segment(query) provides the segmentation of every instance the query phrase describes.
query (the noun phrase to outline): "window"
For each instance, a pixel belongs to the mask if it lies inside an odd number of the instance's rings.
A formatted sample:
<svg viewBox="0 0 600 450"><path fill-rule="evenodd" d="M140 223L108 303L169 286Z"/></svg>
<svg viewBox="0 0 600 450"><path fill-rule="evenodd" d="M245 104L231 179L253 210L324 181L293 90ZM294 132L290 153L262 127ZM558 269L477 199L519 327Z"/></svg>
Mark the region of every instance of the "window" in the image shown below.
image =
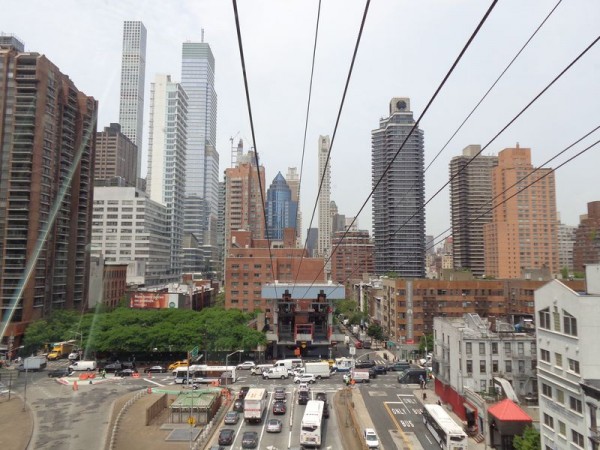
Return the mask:
<svg viewBox="0 0 600 450"><path fill-rule="evenodd" d="M568 358L568 360L569 370L575 373L579 374L580 372L579 362L575 360L571 359Z"/></svg>
<svg viewBox="0 0 600 450"><path fill-rule="evenodd" d="M559 420L558 423L559 434L563 436L564 437L566 437L566 424L563 422Z"/></svg>
<svg viewBox="0 0 600 450"><path fill-rule="evenodd" d="M564 404L564 391L560 389L556 389L556 399L558 403Z"/></svg>
<svg viewBox="0 0 600 450"><path fill-rule="evenodd" d="M511 347L511 343L509 342L505 342L504 345L505 356L511 356L512 352Z"/></svg>
<svg viewBox="0 0 600 450"><path fill-rule="evenodd" d="M505 361L505 372L510 373L512 372L512 361L508 360L510 361Z"/></svg>
<svg viewBox="0 0 600 450"><path fill-rule="evenodd" d="M495 372L499 372L499 364L498 360L493 360L492 363L492 372L497 373Z"/></svg>
<svg viewBox="0 0 600 450"><path fill-rule="evenodd" d="M484 360L480 360L480 373L486 373L486 361Z"/></svg>
<svg viewBox="0 0 600 450"><path fill-rule="evenodd" d="M466 363L466 370L467 374L472 374L473 370L473 364L472 360L467 360Z"/></svg>
<svg viewBox="0 0 600 450"><path fill-rule="evenodd" d="M491 342L491 351L493 355L497 355L498 353L498 344L497 342L493 342L492 344Z"/></svg>
<svg viewBox="0 0 600 450"><path fill-rule="evenodd" d="M540 357L542 361L546 362L550 362L550 352L547 350L541 349L540 352Z"/></svg>
<svg viewBox="0 0 600 450"><path fill-rule="evenodd" d="M519 342L517 343L518 351L518 356L524 356L524 344L523 342Z"/></svg>
<svg viewBox="0 0 600 450"><path fill-rule="evenodd" d="M553 417L549 416L548 414L544 413L543 417L544 421L544 425L548 426L549 428L554 429L554 426Z"/></svg>
<svg viewBox="0 0 600 450"><path fill-rule="evenodd" d="M550 317L549 308L547 308L543 310L540 310L538 314L539 316L539 327L542 328L546 329L550 329Z"/></svg>
<svg viewBox="0 0 600 450"><path fill-rule="evenodd" d="M487 384L486 380L480 380L480 386L481 392L485 392L487 388Z"/></svg>
<svg viewBox="0 0 600 450"><path fill-rule="evenodd" d="M574 430L572 430L572 442L579 447L584 448L584 436Z"/></svg>
<svg viewBox="0 0 600 450"><path fill-rule="evenodd" d="M563 311L563 317L564 333L573 336L577 336L577 322L576 318L568 313L564 310Z"/></svg>
<svg viewBox="0 0 600 450"><path fill-rule="evenodd" d="M518 363L518 373L522 374L525 373L525 361L523 360L519 360Z"/></svg>
<svg viewBox="0 0 600 450"><path fill-rule="evenodd" d="M570 409L579 413L582 413L582 401L574 397L570 396L569 399L569 403Z"/></svg>
<svg viewBox="0 0 600 450"><path fill-rule="evenodd" d="M486 354L485 349L485 343L479 343L479 355L484 355Z"/></svg>
<svg viewBox="0 0 600 450"><path fill-rule="evenodd" d="M552 398L552 387L544 383L542 383L542 394L545 396Z"/></svg>
<svg viewBox="0 0 600 450"><path fill-rule="evenodd" d="M466 354L472 354L472 343L470 342L468 342L464 345L466 345L465 352L466 350Z"/></svg>
<svg viewBox="0 0 600 450"><path fill-rule="evenodd" d="M558 353L555 353L555 365L559 367L563 367L562 354Z"/></svg>
<svg viewBox="0 0 600 450"><path fill-rule="evenodd" d="M558 311L558 310L555 306L552 314L553 318L554 326L554 330L558 332L560 332L561 331L560 314Z"/></svg>

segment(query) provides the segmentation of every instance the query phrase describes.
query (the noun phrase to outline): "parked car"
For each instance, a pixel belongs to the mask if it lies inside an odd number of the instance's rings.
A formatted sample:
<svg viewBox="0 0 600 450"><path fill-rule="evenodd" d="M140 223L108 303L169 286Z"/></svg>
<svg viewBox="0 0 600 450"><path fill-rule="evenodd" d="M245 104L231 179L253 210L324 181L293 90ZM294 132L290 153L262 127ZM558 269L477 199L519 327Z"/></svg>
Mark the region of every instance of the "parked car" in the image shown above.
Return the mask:
<svg viewBox="0 0 600 450"><path fill-rule="evenodd" d="M240 370L250 370L255 367L256 367L256 364L252 361L246 361L242 363L238 365L237 364L237 369Z"/></svg>
<svg viewBox="0 0 600 450"><path fill-rule="evenodd" d="M165 367L157 365L158 366L152 366L144 369L144 372L147 373L166 373L167 371L167 369Z"/></svg>
<svg viewBox="0 0 600 450"><path fill-rule="evenodd" d="M362 343L362 347L365 349L371 349L372 345L371 341L363 341Z"/></svg>
<svg viewBox="0 0 600 450"><path fill-rule="evenodd" d="M133 376L133 375L138 373L139 372L135 369L122 369L122 370L115 372L115 376L119 376L124 377Z"/></svg>
<svg viewBox="0 0 600 450"><path fill-rule="evenodd" d="M309 392L307 391L300 391L298 394L298 404L301 405L306 405L310 398Z"/></svg>
<svg viewBox="0 0 600 450"><path fill-rule="evenodd" d="M371 360L359 360L361 361L356 361L355 366L355 368L370 368L375 366L376 365L375 361Z"/></svg>
<svg viewBox="0 0 600 450"><path fill-rule="evenodd" d="M275 401L286 401L287 395L285 388L281 387L276 387L274 391L274 395L273 397Z"/></svg>
<svg viewBox="0 0 600 450"><path fill-rule="evenodd" d="M274 433L278 433L282 431L282 421L278 419L268 419L267 424L266 431L269 432Z"/></svg>
<svg viewBox="0 0 600 450"><path fill-rule="evenodd" d="M244 410L244 401L241 399L236 399L233 405L233 410L239 412L243 412Z"/></svg>
<svg viewBox="0 0 600 450"><path fill-rule="evenodd" d="M387 374L387 367L382 365L377 365L373 367L374 371L379 375L383 375Z"/></svg>
<svg viewBox="0 0 600 450"><path fill-rule="evenodd" d="M379 443L377 435L374 429L370 428L366 428L364 429L364 433L363 435L368 449L376 449L379 447Z"/></svg>
<svg viewBox="0 0 600 450"><path fill-rule="evenodd" d="M301 383L307 383L311 384L316 382L316 377L312 374L303 374L305 375L295 376L294 379L294 383L298 384Z"/></svg>
<svg viewBox="0 0 600 450"><path fill-rule="evenodd" d="M239 416L238 412L234 411L230 411L225 415L224 422L227 425L233 425L237 424L239 420Z"/></svg>
<svg viewBox="0 0 600 450"><path fill-rule="evenodd" d="M274 402L272 410L274 415L282 415L286 413L286 406L284 402L282 401L277 401L275 402Z"/></svg>
<svg viewBox="0 0 600 450"><path fill-rule="evenodd" d="M246 396L250 388L251 387L245 386L241 388L238 394L238 399L239 399L243 400Z"/></svg>
<svg viewBox="0 0 600 450"><path fill-rule="evenodd" d="M105 365L103 368L106 372L117 372L122 370L123 369L125 368L123 366L119 361L111 363Z"/></svg>
<svg viewBox="0 0 600 450"><path fill-rule="evenodd" d="M235 431L232 429L221 429L220 433L219 434L218 441L219 445L232 445L234 440L235 435Z"/></svg>
<svg viewBox="0 0 600 450"><path fill-rule="evenodd" d="M65 377L69 376L72 372L67 368L58 368L60 369L56 369L48 371L48 377Z"/></svg>
<svg viewBox="0 0 600 450"><path fill-rule="evenodd" d="M242 448L245 449L253 449L257 447L258 445L258 433L253 431L247 431L243 433L242 440Z"/></svg>

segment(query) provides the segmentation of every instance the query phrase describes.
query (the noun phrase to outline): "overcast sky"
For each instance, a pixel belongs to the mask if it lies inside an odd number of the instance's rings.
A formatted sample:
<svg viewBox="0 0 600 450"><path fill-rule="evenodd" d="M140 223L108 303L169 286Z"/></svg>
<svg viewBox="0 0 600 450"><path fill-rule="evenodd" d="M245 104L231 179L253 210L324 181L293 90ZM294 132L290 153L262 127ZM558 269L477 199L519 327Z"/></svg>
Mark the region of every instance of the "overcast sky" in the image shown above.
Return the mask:
<svg viewBox="0 0 600 450"><path fill-rule="evenodd" d="M28 50L43 53L74 81L78 88L99 100L99 130L118 119L118 108L123 20L142 20L148 31L143 175L146 171L150 83L156 73L170 73L175 81L180 81L182 41L200 41L202 28L215 56L218 102L217 149L220 153L221 171L230 166L231 137L244 138L249 149L251 135L245 99L232 3L226 0L137 0L68 1L2 0L0 31L17 34ZM416 118L420 114L491 2L482 0L378 0L371 4L331 157L332 194L341 214L354 217L371 190L371 132L388 113L389 100L396 95L409 97ZM316 15L318 0L239 0L239 11L259 156L266 169L267 188L279 170L285 175L290 165L300 169ZM600 30L600 2L596 0L565 0L471 119L425 174L427 199L448 181L448 161L469 144L487 144L538 92L596 38ZM558 0L501 0L421 123L425 136L425 164L432 160L463 119ZM534 166L540 165L600 123L600 44L598 44L484 152L491 155L511 146L531 147ZM365 4L364 0L323 0L301 194L305 230L309 224L317 190L317 143L319 134L332 134ZM557 200L563 222L576 226L589 201L600 200L600 150L595 147L556 172ZM448 187L427 205L427 233L436 235L449 227L449 194ZM359 227L371 229L371 204L359 217ZM554 167L583 148L583 144L549 165ZM588 144L600 139L600 131L584 142Z"/></svg>

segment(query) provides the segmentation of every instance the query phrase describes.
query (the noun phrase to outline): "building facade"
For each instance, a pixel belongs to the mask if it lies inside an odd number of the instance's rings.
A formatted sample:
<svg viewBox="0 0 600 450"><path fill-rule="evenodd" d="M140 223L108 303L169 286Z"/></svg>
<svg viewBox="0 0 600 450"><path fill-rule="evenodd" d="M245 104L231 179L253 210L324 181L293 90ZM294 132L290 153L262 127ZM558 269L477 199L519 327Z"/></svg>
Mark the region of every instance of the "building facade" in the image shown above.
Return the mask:
<svg viewBox="0 0 600 450"><path fill-rule="evenodd" d="M285 179L291 191L291 197L292 201L296 202L297 208L296 226L297 240L297 246L303 246L302 237L302 216L300 208L300 178L296 167L288 167L288 170L285 176Z"/></svg>
<svg viewBox="0 0 600 450"><path fill-rule="evenodd" d="M600 442L597 419L598 396L597 391L600 384L600 365L596 346L600 328L600 265L587 265L586 270L586 290L577 292L571 289L561 281L554 280L535 291L535 307L537 323L539 407L541 443L543 449L598 449Z"/></svg>
<svg viewBox="0 0 600 450"><path fill-rule="evenodd" d="M574 267L574 249L577 226L566 225L559 221L557 229L558 250L559 254L558 258L559 262L559 268L562 272L566 268L570 274Z"/></svg>
<svg viewBox="0 0 600 450"><path fill-rule="evenodd" d="M100 180L109 180L115 178L123 179L123 185L136 187L137 183L137 158L138 148L129 138L122 133L120 124L115 123L111 123L109 127L105 127L102 132L98 132L96 136L96 154L94 172L94 179L95 183Z"/></svg>
<svg viewBox="0 0 600 450"><path fill-rule="evenodd" d="M298 204L292 200L292 192L280 171L273 181L267 192L266 206L267 226L267 239L283 240L284 229L289 228L296 230L296 224Z"/></svg>
<svg viewBox="0 0 600 450"><path fill-rule="evenodd" d="M550 276L558 273L558 254L557 221L554 172L550 169L539 168L534 171L531 161L531 148L522 148L518 147L503 149L498 156L498 165L494 168L492 181L493 189L493 202L492 221L484 226L485 274L497 278L521 278L524 271L535 269L546 270Z"/></svg>
<svg viewBox="0 0 600 450"><path fill-rule="evenodd" d="M92 222L92 237L91 256L102 257L107 264L127 264L127 285L151 286L163 284L173 280L170 271L171 250L169 228L170 222L167 209L163 204L151 200L146 193L133 187L94 187L94 208Z"/></svg>
<svg viewBox="0 0 600 450"><path fill-rule="evenodd" d="M166 206L169 220L169 233L171 241L171 256L170 269L173 276L178 277L182 271L183 258L182 245L184 230L184 209L186 166L187 116L187 96L182 86L172 81L169 75L162 75L158 74L151 86L151 103L147 184L147 191L151 199Z"/></svg>
<svg viewBox="0 0 600 450"><path fill-rule="evenodd" d="M318 191L318 227L319 231L318 238L318 256L327 260L330 256L331 248L332 230L330 205L331 187L331 163L329 150L331 144L329 136L319 136L318 155L318 183L317 187ZM325 268L326 276L329 276L331 269L331 263L328 261Z"/></svg>
<svg viewBox="0 0 600 450"><path fill-rule="evenodd" d="M573 266L576 271L583 272L586 264L594 264L600 262L600 201L594 201L587 204L588 214L580 217L580 223L575 232L575 241L573 249Z"/></svg>
<svg viewBox="0 0 600 450"><path fill-rule="evenodd" d="M423 278L425 274L425 221L424 198L424 133L418 127L409 135L415 124L409 98L393 98L389 104L389 117L380 119L379 128L372 131L372 182L374 189L372 200L375 270L377 274L393 273L401 277L410 277Z"/></svg>
<svg viewBox="0 0 600 450"><path fill-rule="evenodd" d="M480 277L485 274L484 246L483 231L484 224L489 223L491 219L492 191L492 172L497 163L498 157L481 155L475 157L481 150L481 145L470 145L463 149L462 155L452 158L450 165L450 199L453 242L453 268L460 270L470 270L474 276Z"/></svg>
<svg viewBox="0 0 600 450"><path fill-rule="evenodd" d="M138 148L136 167L136 175L139 179L141 175L144 99L145 79L146 44L147 34L145 26L139 21L125 21L123 28L123 41L121 71L119 121L123 134L129 138Z"/></svg>
<svg viewBox="0 0 600 450"><path fill-rule="evenodd" d="M335 233L332 244L334 251L332 257L332 281L344 285L350 280L361 278L363 274L372 274L374 270L373 261L373 243L370 237L368 230L361 230L359 231L339 231Z"/></svg>
<svg viewBox="0 0 600 450"><path fill-rule="evenodd" d="M13 336L13 344L18 344L27 324L43 317L57 309L75 309L83 311L87 308L89 265L88 245L91 239L90 228L92 209L92 194L96 131L97 103L93 98L78 90L73 82L42 54L19 51L24 46L4 44L0 48L0 138L1 146L0 189L0 255L2 262L0 266L0 321L9 325L4 336ZM33 275L22 285L29 269Z"/></svg>
<svg viewBox="0 0 600 450"><path fill-rule="evenodd" d="M128 267L127 264L111 263L106 263L103 257L91 256L90 262L89 297L88 304L88 308L92 310L101 305L112 309L118 306L120 301L124 299L127 291L127 284L126 280Z"/></svg>

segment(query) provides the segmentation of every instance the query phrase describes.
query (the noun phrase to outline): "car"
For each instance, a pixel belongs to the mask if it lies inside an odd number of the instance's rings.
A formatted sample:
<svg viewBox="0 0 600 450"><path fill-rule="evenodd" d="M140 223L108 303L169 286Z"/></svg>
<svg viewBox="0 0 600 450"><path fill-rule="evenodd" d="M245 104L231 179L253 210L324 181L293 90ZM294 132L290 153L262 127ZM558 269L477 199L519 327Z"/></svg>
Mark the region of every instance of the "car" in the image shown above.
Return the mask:
<svg viewBox="0 0 600 450"><path fill-rule="evenodd" d="M314 374L303 374L305 375L295 376L294 379L294 383L298 384L303 383L307 383L311 384L316 382L316 378Z"/></svg>
<svg viewBox="0 0 600 450"><path fill-rule="evenodd" d="M139 373L138 372L136 369L132 369L128 368L129 369L123 369L115 372L115 376L125 377L132 376L135 374Z"/></svg>
<svg viewBox="0 0 600 450"><path fill-rule="evenodd" d="M310 398L309 392L307 391L300 391L298 394L298 404L301 405L306 405Z"/></svg>
<svg viewBox="0 0 600 450"><path fill-rule="evenodd" d="M216 446L212 446L207 450L225 450L225 447L220 445L214 445Z"/></svg>
<svg viewBox="0 0 600 450"><path fill-rule="evenodd" d="M247 431L243 433L242 440L242 448L245 449L253 449L257 447L258 445L258 433L253 431Z"/></svg>
<svg viewBox="0 0 600 450"><path fill-rule="evenodd" d="M256 367L256 364L252 361L246 361L236 366L238 367L235 367L239 370L250 370L255 367Z"/></svg>
<svg viewBox="0 0 600 450"><path fill-rule="evenodd" d="M374 368L369 368L368 370L369 374L369 378L372 379L373 379L377 378L377 374L378 375Z"/></svg>
<svg viewBox="0 0 600 450"><path fill-rule="evenodd" d="M298 386L298 392L304 392L302 391L309 392L310 392L310 388L308 384L306 383L300 383Z"/></svg>
<svg viewBox="0 0 600 450"><path fill-rule="evenodd" d="M116 372L120 371L124 369L123 365L118 361L111 363L105 365L102 369L106 371L107 372Z"/></svg>
<svg viewBox="0 0 600 450"><path fill-rule="evenodd" d="M69 376L72 372L70 369L66 368L60 368L58 369L50 370L48 373L48 377L65 377Z"/></svg>
<svg viewBox="0 0 600 450"><path fill-rule="evenodd" d="M410 362L406 361L397 361L389 366L388 369L389 370L395 371L402 372L411 368Z"/></svg>
<svg viewBox="0 0 600 450"><path fill-rule="evenodd" d="M146 373L166 373L167 371L168 370L164 367L159 365L155 366L153 366L145 368L144 371Z"/></svg>
<svg viewBox="0 0 600 450"><path fill-rule="evenodd" d="M379 375L383 375L387 374L387 367L382 365L377 365L373 367L374 371Z"/></svg>
<svg viewBox="0 0 600 450"><path fill-rule="evenodd" d="M366 428L365 427L363 436L365 440L368 449L376 449L379 447L379 443L377 435L374 429L370 428Z"/></svg>
<svg viewBox="0 0 600 450"><path fill-rule="evenodd" d="M358 340L359 341L356 341L354 345L356 349L361 349L363 348L363 344L362 341Z"/></svg>
<svg viewBox="0 0 600 450"><path fill-rule="evenodd" d="M80 355L79 351L73 351L75 352L71 352L68 356L68 360L73 361L79 360L80 359Z"/></svg>
<svg viewBox="0 0 600 450"><path fill-rule="evenodd" d="M239 413L235 411L229 411L231 412L227 412L224 419L224 423L227 425L234 425L238 423L239 419Z"/></svg>
<svg viewBox="0 0 600 450"><path fill-rule="evenodd" d="M322 392L318 392L320 393L316 393L315 398L316 400L325 402L324 403L323 414L323 418L329 418L329 410L326 393Z"/></svg>
<svg viewBox="0 0 600 450"><path fill-rule="evenodd" d="M282 415L286 413L286 406L284 402L282 401L275 401L272 410L274 415Z"/></svg>
<svg viewBox="0 0 600 450"><path fill-rule="evenodd" d="M188 361L186 360L182 360L184 361L177 361L173 363L171 363L168 367L168 372L173 371L179 367L187 367L188 365Z"/></svg>
<svg viewBox="0 0 600 450"><path fill-rule="evenodd" d="M355 368L370 368L375 366L376 365L375 361L371 360L359 360L361 361L356 361L355 366Z"/></svg>
<svg viewBox="0 0 600 450"><path fill-rule="evenodd" d="M218 438L218 444L221 445L232 445L234 440L235 435L235 431L233 429L229 429L225 428L226 429L221 429Z"/></svg>
<svg viewBox="0 0 600 450"><path fill-rule="evenodd" d="M372 345L371 341L364 341L362 344L363 349L371 349Z"/></svg>
<svg viewBox="0 0 600 450"><path fill-rule="evenodd" d="M273 397L275 401L286 401L287 395L285 388L281 387L276 387L274 391L274 395Z"/></svg>
<svg viewBox="0 0 600 450"><path fill-rule="evenodd" d="M282 431L282 421L278 419L270 419L267 421L266 432L274 433L278 433Z"/></svg>
<svg viewBox="0 0 600 450"><path fill-rule="evenodd" d="M243 387L241 387L239 392L238 395L238 399L239 399L243 400L246 396L250 388L251 387L245 386Z"/></svg>
<svg viewBox="0 0 600 450"><path fill-rule="evenodd" d="M243 412L244 410L244 401L241 399L236 399L233 405L233 410L239 412Z"/></svg>

